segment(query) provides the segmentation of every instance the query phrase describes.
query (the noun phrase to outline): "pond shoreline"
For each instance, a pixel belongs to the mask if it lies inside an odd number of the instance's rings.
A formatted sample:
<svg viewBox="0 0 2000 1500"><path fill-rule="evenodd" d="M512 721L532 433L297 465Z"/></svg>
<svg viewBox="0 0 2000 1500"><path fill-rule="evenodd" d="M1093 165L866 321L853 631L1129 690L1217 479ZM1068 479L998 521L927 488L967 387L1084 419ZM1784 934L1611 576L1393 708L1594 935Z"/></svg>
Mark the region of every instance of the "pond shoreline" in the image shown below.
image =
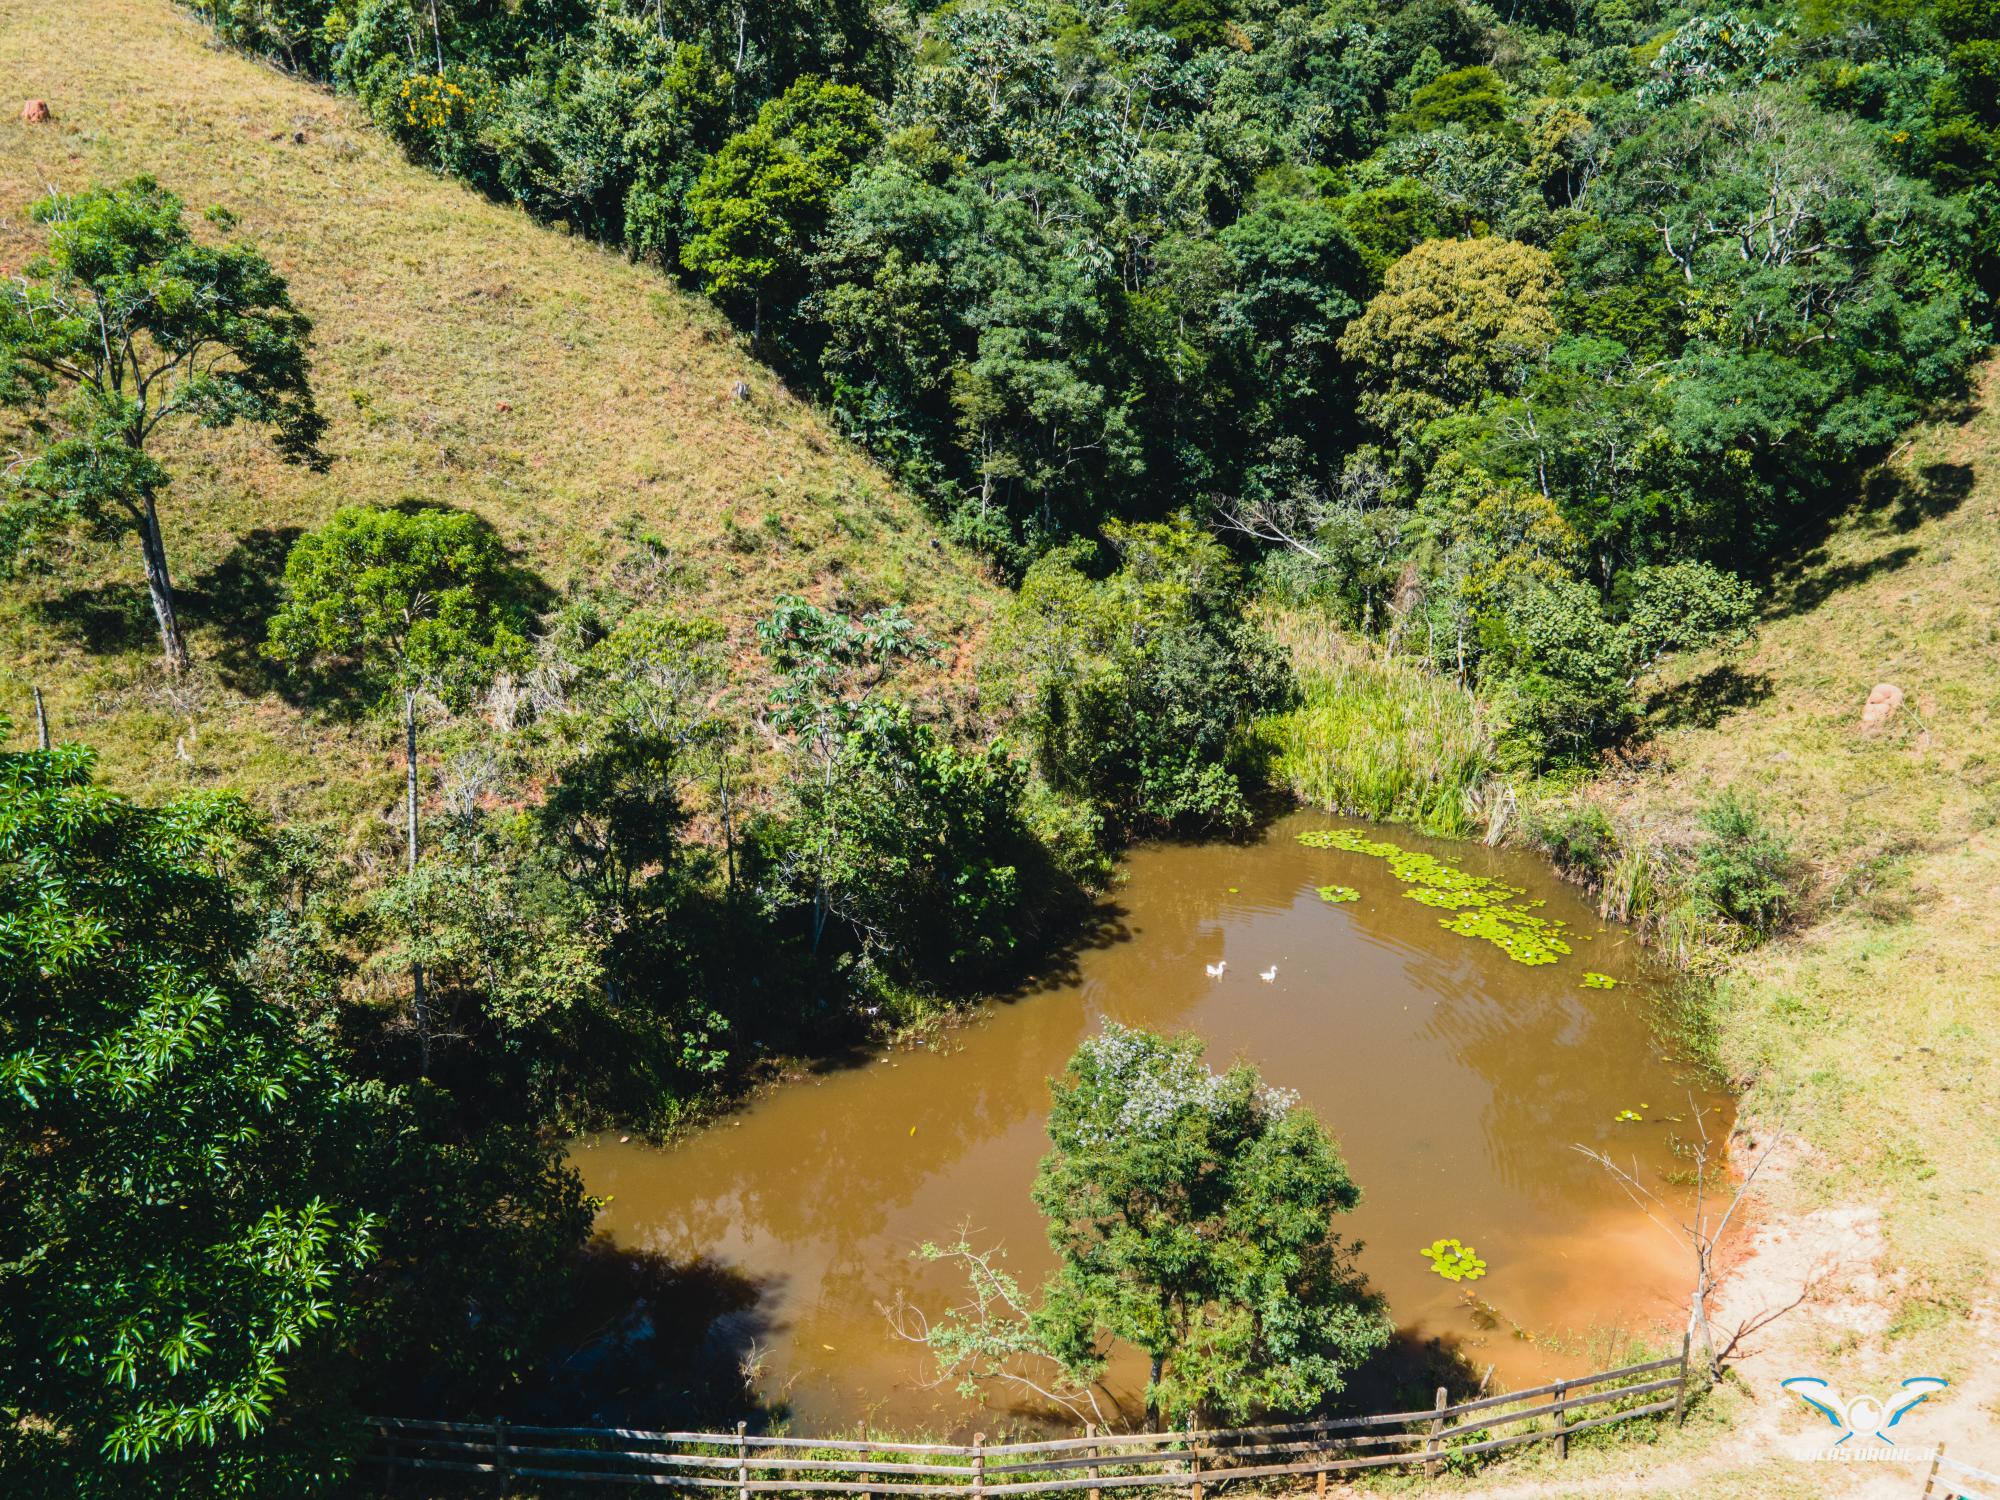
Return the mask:
<svg viewBox="0 0 2000 1500"><path fill-rule="evenodd" d="M608 1134L580 1141L576 1157L592 1190L614 1198L600 1224L626 1246L735 1267L755 1283L762 1353L797 1421L842 1430L864 1409L906 1431L955 1421L936 1400L913 1394L916 1371L883 1345L874 1308L912 1288L938 1308L950 1290L901 1273L898 1246L951 1235L969 1203L1033 1276L1041 1235L1026 1206L1026 1176L1043 1149L1044 1084L1096 1017L1208 1035L1218 1065L1234 1053L1275 1063L1280 1086L1302 1089L1340 1141L1366 1196L1351 1236L1369 1242L1361 1266L1388 1294L1405 1332L1404 1371L1443 1358L1473 1384L1489 1363L1522 1379L1583 1359L1589 1339L1661 1324L1622 1290L1595 1311L1568 1263L1567 1236L1580 1234L1638 1287L1654 1257L1639 1217L1573 1160L1571 1137L1658 1150L1672 1130L1673 1069L1650 1033L1651 964L1628 934L1593 926L1540 860L1383 829L1379 837L1469 862L1464 884L1412 893L1380 860L1301 843L1299 833L1349 825L1318 813L1291 812L1249 842L1139 846L1112 896L1117 934L1082 951L1068 979L958 1012L835 1065L797 1068L715 1123L660 1152ZM1520 897L1530 885L1575 944L1561 956L1524 964L1450 923L1469 889ZM1475 1298L1433 1276L1415 1250L1443 1235L1463 1238L1496 1268ZM1409 1090L1440 1066L1455 1079L1419 1117ZM1622 976L1599 991L1580 979L1587 962ZM815 1217L801 1218L787 1203L799 1191L816 1199ZM1356 900L1329 901L1320 888L1351 882ZM1575 1050L1576 1064L1554 1074L1543 1061ZM1652 1082L1616 1082L1633 1065Z"/></svg>

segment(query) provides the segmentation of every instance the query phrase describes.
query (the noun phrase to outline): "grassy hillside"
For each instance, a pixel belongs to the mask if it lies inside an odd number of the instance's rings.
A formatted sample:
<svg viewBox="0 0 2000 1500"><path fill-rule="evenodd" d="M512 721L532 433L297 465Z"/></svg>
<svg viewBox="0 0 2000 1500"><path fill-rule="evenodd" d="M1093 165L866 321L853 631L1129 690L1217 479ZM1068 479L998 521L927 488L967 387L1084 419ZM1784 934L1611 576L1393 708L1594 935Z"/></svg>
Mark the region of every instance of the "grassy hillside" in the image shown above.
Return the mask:
<svg viewBox="0 0 2000 1500"><path fill-rule="evenodd" d="M1945 1442L1968 1463L1990 1458L2000 1437L1991 1353L2000 1263L1991 1232L2000 1208L2000 955L1991 915L2000 876L2000 416L2000 367L1989 367L1971 415L1914 432L1825 541L1786 572L1754 649L1736 660L1687 662L1657 702L1652 738L1581 794L1606 807L1627 846L1674 849L1693 843L1696 810L1723 788L1736 787L1788 832L1810 864L1812 889L1798 930L1722 961L1715 1006L1721 1062L1743 1085L1744 1147L1782 1128L1791 1140L1727 1253L1737 1268L1723 1286L1721 1327L1752 1326L1736 1357L1729 1433L1654 1453L1606 1454L1580 1472L1499 1485L1495 1495L1685 1495L1695 1472L1705 1495L1882 1494L1863 1474L1810 1471L1784 1455L1822 1440L1775 1388L1779 1377L1810 1370L1848 1391L1884 1388L1915 1370L1943 1374L1955 1387L1911 1441ZM1905 707L1880 730L1863 730L1861 708L1878 682L1902 689Z"/></svg>
<svg viewBox="0 0 2000 1500"><path fill-rule="evenodd" d="M1789 829L1814 870L1806 930L1733 961L1722 980L1722 1043L1726 1066L1753 1082L1745 1106L1754 1116L1798 1130L1817 1150L1792 1190L1808 1201L1866 1200L1885 1209L1893 1258L1913 1274L1913 1297L1958 1306L2000 1268L1990 1237L2000 1191L1999 946L1993 940L1993 898L2000 889L2000 528L2000 370L1986 370L1983 401L1969 419L1916 432L1826 543L1788 572L1755 650L1731 664L1693 663L1675 697L1692 723L1662 728L1635 769L1605 786L1622 824L1653 840L1681 838L1697 803L1726 785L1745 790ZM1861 710L1876 683L1900 687L1906 706L1879 732L1863 731Z"/></svg>
<svg viewBox="0 0 2000 1500"><path fill-rule="evenodd" d="M924 691L954 692L998 595L969 556L937 543L920 509L753 362L721 318L652 271L545 228L410 164L350 104L214 45L206 30L162 0L1 0L0 272L17 269L39 243L22 210L41 191L150 173L198 210L222 203L290 280L296 302L316 323L315 389L331 425L326 473L287 467L250 431L170 435L158 453L175 476L163 516L198 669L185 685L162 682L135 546L82 549L42 577L9 582L0 610L1 708L26 732L29 680L43 685L58 735L101 746L112 782L149 796L192 784L238 786L269 807L340 816L359 834L393 800L393 749L375 728L328 725L289 705L253 653L289 539L347 502L432 498L479 512L549 589L607 576L630 561L634 531L667 544L669 598L725 624L741 666L735 691L746 712L759 699L751 624L784 591L856 609L899 601L956 654ZM17 123L20 99L48 100L53 124Z"/></svg>

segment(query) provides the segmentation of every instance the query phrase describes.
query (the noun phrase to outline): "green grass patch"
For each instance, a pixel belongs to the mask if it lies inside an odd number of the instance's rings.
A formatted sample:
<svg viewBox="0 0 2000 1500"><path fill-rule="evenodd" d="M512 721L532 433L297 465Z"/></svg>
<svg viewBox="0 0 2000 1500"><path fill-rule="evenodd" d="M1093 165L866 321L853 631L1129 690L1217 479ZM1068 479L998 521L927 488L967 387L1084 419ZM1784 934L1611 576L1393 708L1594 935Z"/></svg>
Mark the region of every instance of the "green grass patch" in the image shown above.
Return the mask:
<svg viewBox="0 0 2000 1500"><path fill-rule="evenodd" d="M1429 833L1460 837L1479 831L1481 796L1493 765L1493 742L1471 693L1418 667L1383 658L1317 620L1284 616L1271 624L1290 650L1302 691L1298 706L1260 721L1257 732L1268 751L1271 779L1306 804L1349 815L1411 824Z"/></svg>

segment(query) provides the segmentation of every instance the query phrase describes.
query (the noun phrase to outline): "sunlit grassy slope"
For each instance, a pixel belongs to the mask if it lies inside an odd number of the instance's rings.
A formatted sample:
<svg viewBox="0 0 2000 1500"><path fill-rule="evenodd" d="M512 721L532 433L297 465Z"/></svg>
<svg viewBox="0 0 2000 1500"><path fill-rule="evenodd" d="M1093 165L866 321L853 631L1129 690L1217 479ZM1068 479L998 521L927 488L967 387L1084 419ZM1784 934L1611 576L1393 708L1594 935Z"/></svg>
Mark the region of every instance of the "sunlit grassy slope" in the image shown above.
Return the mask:
<svg viewBox="0 0 2000 1500"><path fill-rule="evenodd" d="M1794 1128L1814 1149L1812 1166L1789 1188L1806 1200L1880 1204L1897 1270L1907 1272L1914 1320L1942 1322L2000 1271L1993 1238L2000 1202L2000 937L2000 552L2000 366L1987 369L1981 401L1970 417L1915 432L1827 541L1788 573L1754 651L1732 664L1692 663L1676 698L1680 725L1663 727L1636 767L1603 785L1623 825L1673 840L1714 790L1734 785L1789 828L1814 867L1816 890L1804 930L1733 960L1721 985L1723 1061L1751 1084L1745 1107L1757 1118ZM1907 705L1882 733L1862 732L1861 708L1875 683L1901 687Z"/></svg>
<svg viewBox="0 0 2000 1500"><path fill-rule="evenodd" d="M671 549L669 598L723 622L740 665L737 712L760 697L751 625L775 595L790 590L854 609L900 601L950 649L921 691L927 697L961 683L997 593L969 557L935 540L919 507L748 357L731 329L700 300L676 292L660 274L550 230L408 163L344 101L221 48L166 0L0 0L0 273L16 270L38 243L23 209L41 190L151 173L198 211L219 202L280 267L316 328L315 386L331 425L325 474L284 466L254 432L175 435L159 451L176 478L164 509L169 543L200 669L183 687L162 683L133 547L79 550L47 577L5 583L0 606L0 706L25 734L30 679L44 686L58 735L99 745L112 781L150 796L183 786L232 785L274 810L339 817L362 842L393 795L392 748L372 726L334 726L287 703L253 653L288 538L348 502L435 498L482 514L548 588L606 576L630 556L622 530L650 531ZM47 98L54 124L18 124L20 100Z"/></svg>

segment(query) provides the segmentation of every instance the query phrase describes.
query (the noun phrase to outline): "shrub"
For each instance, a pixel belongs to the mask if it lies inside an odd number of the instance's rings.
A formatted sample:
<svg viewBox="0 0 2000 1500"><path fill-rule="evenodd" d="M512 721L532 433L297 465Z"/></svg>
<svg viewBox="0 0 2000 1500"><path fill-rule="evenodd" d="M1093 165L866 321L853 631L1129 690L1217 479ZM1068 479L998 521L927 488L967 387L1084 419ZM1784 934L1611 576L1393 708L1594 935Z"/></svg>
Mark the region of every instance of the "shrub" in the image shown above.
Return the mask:
<svg viewBox="0 0 2000 1500"><path fill-rule="evenodd" d="M1290 669L1278 644L1235 612L1235 569L1223 547L1186 521L1107 526L1106 535L1122 564L1107 576L1096 576L1102 553L1090 542L1057 548L1029 569L1007 621L1001 649L1044 775L1055 789L1088 799L1121 827L1240 827L1249 820L1246 776L1251 726L1259 715L1286 706L1294 692Z"/></svg>
<svg viewBox="0 0 2000 1500"><path fill-rule="evenodd" d="M1805 871L1787 836L1765 824L1759 812L1730 789L1701 811L1697 820L1706 835L1696 847L1693 889L1699 901L1759 936L1766 936L1780 926L1796 909Z"/></svg>
<svg viewBox="0 0 2000 1500"><path fill-rule="evenodd" d="M1529 814L1528 832L1555 864L1569 874L1595 881L1602 879L1617 853L1617 838L1606 814L1593 803L1559 807Z"/></svg>

